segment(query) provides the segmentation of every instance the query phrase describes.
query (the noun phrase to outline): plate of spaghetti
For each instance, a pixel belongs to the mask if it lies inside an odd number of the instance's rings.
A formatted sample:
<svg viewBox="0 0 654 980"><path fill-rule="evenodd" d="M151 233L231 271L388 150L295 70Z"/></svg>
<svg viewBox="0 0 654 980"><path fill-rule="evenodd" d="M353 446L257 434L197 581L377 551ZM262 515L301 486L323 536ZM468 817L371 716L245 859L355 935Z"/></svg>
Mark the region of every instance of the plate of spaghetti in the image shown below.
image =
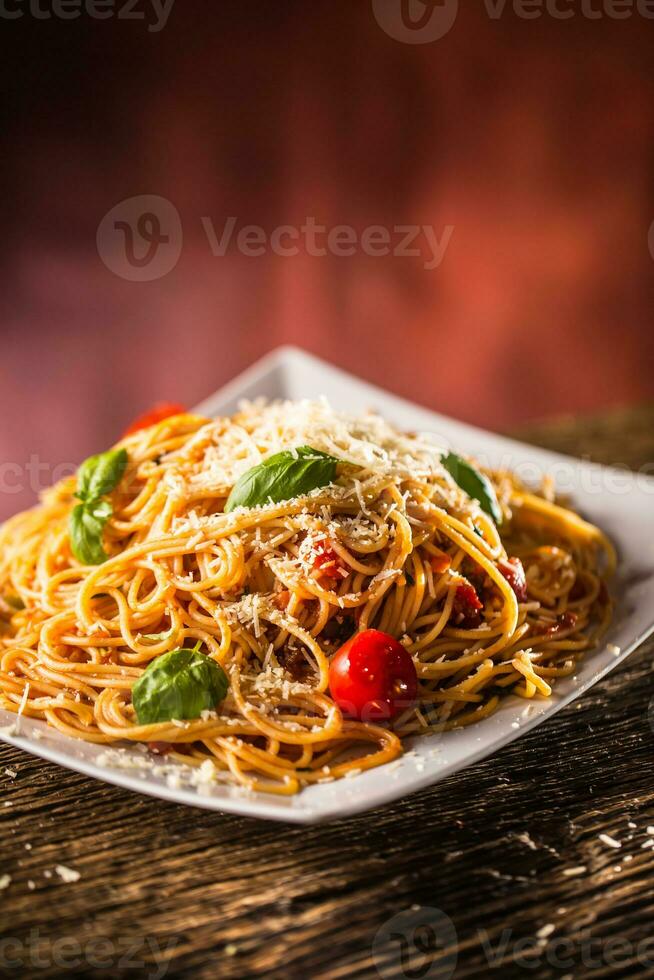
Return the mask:
<svg viewBox="0 0 654 980"><path fill-rule="evenodd" d="M205 807L298 822L337 817L374 807L434 782L510 742L579 695L651 632L652 573L641 566L639 514L650 502L654 481L641 477L626 494L606 490L609 470L514 443L412 406L291 348L274 353L193 412L162 405L44 494L38 506L7 521L0 531L0 712L3 738L47 759L138 791Z"/></svg>

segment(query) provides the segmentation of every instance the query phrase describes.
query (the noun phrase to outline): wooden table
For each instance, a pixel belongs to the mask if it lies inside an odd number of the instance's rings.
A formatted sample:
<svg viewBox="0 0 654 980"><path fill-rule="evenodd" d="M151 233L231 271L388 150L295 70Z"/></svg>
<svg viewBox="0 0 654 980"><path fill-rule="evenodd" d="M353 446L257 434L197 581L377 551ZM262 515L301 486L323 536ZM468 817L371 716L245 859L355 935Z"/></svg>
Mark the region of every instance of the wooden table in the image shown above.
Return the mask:
<svg viewBox="0 0 654 980"><path fill-rule="evenodd" d="M653 737L647 711L652 692L650 661L654 645L650 642L582 699L499 754L416 796L361 817L310 828L292 827L187 808L132 794L67 771L6 746L0 746L1 873L13 878L0 895L3 967L23 976L147 976L336 978L385 977L450 977L454 966L448 951L426 960L419 944L449 942L452 921L459 949L455 977L593 977L654 975L654 847L647 847L647 826L654 823ZM522 438L604 462L638 466L654 458L654 408L581 422L564 420L518 433ZM53 869L60 864L76 870L82 877L66 884ZM623 841L619 851L598 838L602 832ZM397 954L405 944L407 971L397 965Z"/></svg>

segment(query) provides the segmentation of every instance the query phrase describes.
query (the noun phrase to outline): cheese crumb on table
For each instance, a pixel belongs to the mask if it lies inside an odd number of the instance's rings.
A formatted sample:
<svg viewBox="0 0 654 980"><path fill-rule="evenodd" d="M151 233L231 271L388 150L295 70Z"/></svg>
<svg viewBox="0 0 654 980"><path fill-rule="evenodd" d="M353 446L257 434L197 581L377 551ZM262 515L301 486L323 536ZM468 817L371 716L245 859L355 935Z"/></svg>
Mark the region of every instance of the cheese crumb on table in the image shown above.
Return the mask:
<svg viewBox="0 0 654 980"><path fill-rule="evenodd" d="M54 868L57 874L65 883L70 883L78 881L81 876L79 872L62 865L58 865Z"/></svg>

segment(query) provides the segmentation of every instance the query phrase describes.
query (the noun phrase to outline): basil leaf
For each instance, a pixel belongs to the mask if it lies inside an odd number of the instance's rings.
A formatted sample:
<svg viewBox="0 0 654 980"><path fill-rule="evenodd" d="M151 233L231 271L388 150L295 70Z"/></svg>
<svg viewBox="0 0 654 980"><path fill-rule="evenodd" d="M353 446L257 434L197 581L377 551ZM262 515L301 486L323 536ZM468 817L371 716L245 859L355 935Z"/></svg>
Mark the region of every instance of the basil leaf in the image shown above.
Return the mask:
<svg viewBox="0 0 654 980"><path fill-rule="evenodd" d="M213 709L225 698L228 688L228 680L223 668L207 656L196 651L183 648L171 651L156 658L146 669L132 688L132 700L139 724L143 725L178 720L190 720L200 717L202 710Z"/></svg>
<svg viewBox="0 0 654 980"><path fill-rule="evenodd" d="M95 500L113 491L123 477L127 464L128 458L127 451L123 448L92 456L85 461L78 470L77 495L82 501L90 501Z"/></svg>
<svg viewBox="0 0 654 980"><path fill-rule="evenodd" d="M494 488L490 480L473 466L455 453L450 453L441 459L442 464L462 490L472 498L478 501L483 511L489 515L499 527L502 523L503 515Z"/></svg>
<svg viewBox="0 0 654 980"><path fill-rule="evenodd" d="M102 537L104 528L112 513L112 505L107 501L95 501L90 503L81 503L74 508L71 514L69 526L71 548L76 558L84 565L98 565L107 560L108 556L103 548Z"/></svg>
<svg viewBox="0 0 654 980"><path fill-rule="evenodd" d="M104 549L102 541L103 530L113 511L111 503L101 498L115 489L123 476L127 465L128 457L126 449L117 449L90 457L80 466L78 472L76 496L83 502L73 509L69 523L69 531L72 551L76 558L85 565L97 565L107 560L108 556Z"/></svg>
<svg viewBox="0 0 654 980"><path fill-rule="evenodd" d="M225 505L225 512L230 512L239 507L253 507L263 505L270 502L277 503L305 495L313 490L333 483L336 475L336 470L339 460L332 456L307 446L303 446L293 450L286 450L276 454L243 474L234 486Z"/></svg>

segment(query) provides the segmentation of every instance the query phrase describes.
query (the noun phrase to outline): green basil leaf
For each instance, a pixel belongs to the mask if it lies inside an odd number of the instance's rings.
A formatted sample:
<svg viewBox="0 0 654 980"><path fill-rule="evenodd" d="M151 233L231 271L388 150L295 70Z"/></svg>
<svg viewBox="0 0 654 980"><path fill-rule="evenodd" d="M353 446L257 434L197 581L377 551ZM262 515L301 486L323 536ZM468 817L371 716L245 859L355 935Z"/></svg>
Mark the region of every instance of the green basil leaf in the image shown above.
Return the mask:
<svg viewBox="0 0 654 980"><path fill-rule="evenodd" d="M450 453L441 459L442 464L462 490L469 496L478 501L483 511L489 515L499 527L502 522L502 512L493 486L490 480L467 461L454 453Z"/></svg>
<svg viewBox="0 0 654 980"><path fill-rule="evenodd" d="M124 475L128 459L127 451L123 449L113 450L90 457L81 465L78 471L77 488L77 496L84 501L90 501L98 499L114 490Z"/></svg>
<svg viewBox="0 0 654 980"><path fill-rule="evenodd" d="M132 700L139 724L143 725L178 720L190 720L198 718L203 710L213 710L225 697L229 686L227 677L221 666L207 656L196 651L181 648L161 655L149 665L132 688Z"/></svg>
<svg viewBox="0 0 654 980"><path fill-rule="evenodd" d="M112 505L107 501L95 501L90 503L81 503L74 508L70 516L69 528L71 547L74 555L83 565L98 565L107 560L108 556L104 549L102 539L104 528L112 513Z"/></svg>
<svg viewBox="0 0 654 980"><path fill-rule="evenodd" d="M277 503L305 495L313 490L333 483L336 475L336 470L339 460L332 456L307 446L303 446L293 450L286 450L274 455L245 473L234 486L225 505L225 512L230 512L239 507L252 507L264 505L270 502Z"/></svg>
<svg viewBox="0 0 654 980"><path fill-rule="evenodd" d="M70 516L69 529L72 551L76 558L85 565L97 565L107 560L108 556L104 549L102 539L104 527L113 513L112 505L109 501L100 499L115 489L123 476L128 462L128 455L126 449L117 449L90 457L80 467L78 472L76 496L83 502L74 508Z"/></svg>

